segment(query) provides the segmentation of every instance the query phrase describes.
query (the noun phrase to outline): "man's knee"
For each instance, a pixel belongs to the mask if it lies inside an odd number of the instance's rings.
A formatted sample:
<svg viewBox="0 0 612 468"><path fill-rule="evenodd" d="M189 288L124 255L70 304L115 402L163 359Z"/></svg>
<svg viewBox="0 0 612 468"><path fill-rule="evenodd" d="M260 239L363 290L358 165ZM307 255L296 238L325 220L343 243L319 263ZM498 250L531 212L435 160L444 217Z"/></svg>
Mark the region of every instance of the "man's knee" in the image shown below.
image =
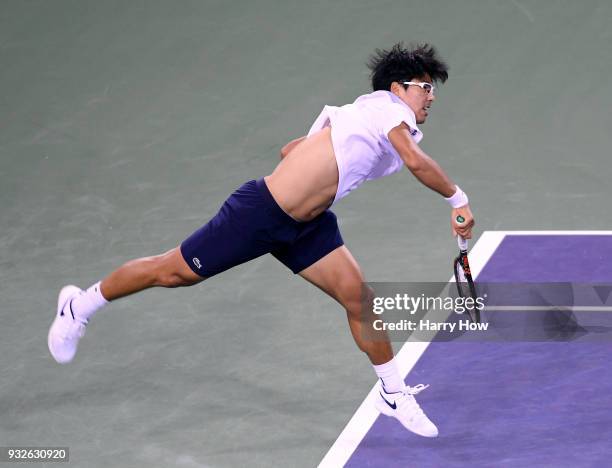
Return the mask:
<svg viewBox="0 0 612 468"><path fill-rule="evenodd" d="M371 287L366 284L361 276L356 276L350 279L343 280L339 286L338 291L338 298L340 302L345 308L350 315L359 315L364 307L372 301L374 293Z"/></svg>
<svg viewBox="0 0 612 468"><path fill-rule="evenodd" d="M193 285L201 282L204 278L199 276L190 270L183 259L178 248L151 258L151 262L156 273L156 285L169 288L173 288Z"/></svg>
<svg viewBox="0 0 612 468"><path fill-rule="evenodd" d="M191 280L182 276L178 273L174 272L163 272L158 275L157 280L157 285L168 288L174 288L179 287L190 286L200 282Z"/></svg>

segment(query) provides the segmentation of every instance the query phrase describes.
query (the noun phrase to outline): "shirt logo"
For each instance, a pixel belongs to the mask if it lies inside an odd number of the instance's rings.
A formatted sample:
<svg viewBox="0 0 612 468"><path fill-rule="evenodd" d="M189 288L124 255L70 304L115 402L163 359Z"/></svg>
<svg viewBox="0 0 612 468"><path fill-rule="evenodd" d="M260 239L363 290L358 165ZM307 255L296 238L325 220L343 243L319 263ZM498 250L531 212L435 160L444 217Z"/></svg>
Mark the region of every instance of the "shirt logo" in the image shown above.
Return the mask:
<svg viewBox="0 0 612 468"><path fill-rule="evenodd" d="M195 266L199 269L201 269L202 266L200 260L196 257L197 258L193 258L192 260Z"/></svg>
<svg viewBox="0 0 612 468"><path fill-rule="evenodd" d="M413 136L417 135L418 131L418 130L415 129L411 129L410 132L412 136Z"/></svg>

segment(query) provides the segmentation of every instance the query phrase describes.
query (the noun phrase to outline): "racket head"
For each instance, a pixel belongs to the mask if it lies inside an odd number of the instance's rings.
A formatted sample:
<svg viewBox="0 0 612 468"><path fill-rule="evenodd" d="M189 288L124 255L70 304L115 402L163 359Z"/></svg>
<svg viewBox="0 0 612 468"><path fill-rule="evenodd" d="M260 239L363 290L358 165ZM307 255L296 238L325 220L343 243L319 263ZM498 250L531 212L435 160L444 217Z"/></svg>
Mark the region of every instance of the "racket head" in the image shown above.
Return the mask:
<svg viewBox="0 0 612 468"><path fill-rule="evenodd" d="M477 296L476 288L472 278L467 256L468 255L462 252L454 261L454 275L459 297L466 298L473 297L473 306L471 307L466 306L466 311L469 316L471 321L475 323L480 323L480 311L477 306L476 300Z"/></svg>

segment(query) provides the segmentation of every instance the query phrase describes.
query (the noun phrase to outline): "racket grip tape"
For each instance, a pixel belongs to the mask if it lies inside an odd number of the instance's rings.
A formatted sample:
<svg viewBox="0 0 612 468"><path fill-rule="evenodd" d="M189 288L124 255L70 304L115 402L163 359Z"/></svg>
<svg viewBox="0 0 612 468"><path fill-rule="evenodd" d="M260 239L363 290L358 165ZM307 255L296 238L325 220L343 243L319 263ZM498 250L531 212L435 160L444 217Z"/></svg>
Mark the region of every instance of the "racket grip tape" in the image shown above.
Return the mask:
<svg viewBox="0 0 612 468"><path fill-rule="evenodd" d="M465 239L460 235L458 235L457 238L459 248L463 251L467 251L468 247L468 241ZM463 216L459 215L456 218L457 223L461 224L465 222L465 218Z"/></svg>

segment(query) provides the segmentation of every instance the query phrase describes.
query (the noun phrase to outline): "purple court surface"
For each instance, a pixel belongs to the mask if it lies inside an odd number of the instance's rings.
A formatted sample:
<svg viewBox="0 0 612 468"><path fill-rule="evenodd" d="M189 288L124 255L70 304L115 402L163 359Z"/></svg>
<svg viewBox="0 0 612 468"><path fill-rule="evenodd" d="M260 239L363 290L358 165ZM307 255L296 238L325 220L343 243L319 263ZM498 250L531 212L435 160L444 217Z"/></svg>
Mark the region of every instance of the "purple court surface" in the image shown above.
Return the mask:
<svg viewBox="0 0 612 468"><path fill-rule="evenodd" d="M349 428L358 426L355 417L320 466L344 465L348 467L599 467L612 465L612 343L609 339L594 343L577 339L568 341L544 342L436 342L429 344L408 372L406 383L413 386L422 382L431 386L417 397L421 405L441 431L437 439L422 438L404 430L395 419L374 415L361 435L349 435ZM612 283L612 233L486 233L485 247L473 250L478 267L478 281L535 282Z"/></svg>

